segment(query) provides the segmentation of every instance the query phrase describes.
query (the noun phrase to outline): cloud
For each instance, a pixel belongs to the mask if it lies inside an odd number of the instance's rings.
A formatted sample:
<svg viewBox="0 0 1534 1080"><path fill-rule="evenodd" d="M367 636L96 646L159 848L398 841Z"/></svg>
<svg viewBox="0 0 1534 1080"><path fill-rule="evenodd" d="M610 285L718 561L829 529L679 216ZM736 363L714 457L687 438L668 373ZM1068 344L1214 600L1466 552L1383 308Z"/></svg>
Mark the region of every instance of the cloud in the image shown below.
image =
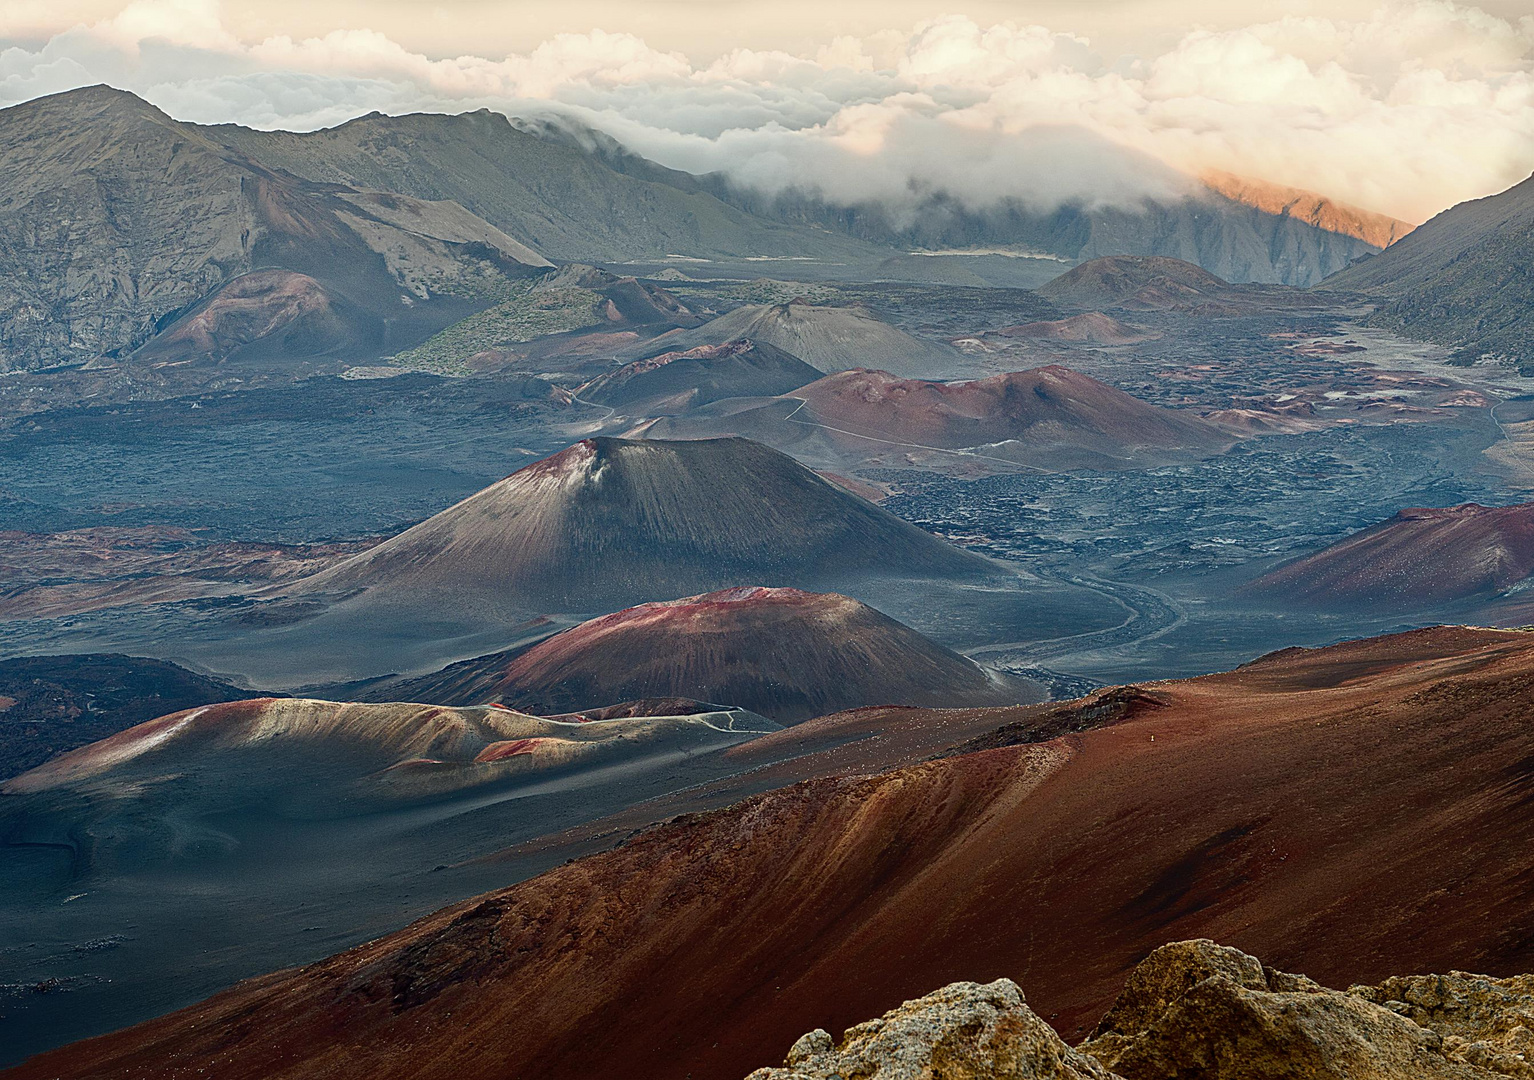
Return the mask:
<svg viewBox="0 0 1534 1080"><path fill-rule="evenodd" d="M1092 41L1069 28L940 16L911 27L836 37L800 51L739 48L698 63L629 33L560 33L525 53L430 57L366 27L244 41L229 29L215 0L133 0L105 18L0 50L0 104L100 80L133 89L182 119L310 129L371 111L498 109L515 115L572 115L667 165L698 172L719 170L766 191L807 186L845 204L876 199L900 209L937 190L977 208L1007 197L1046 209L1068 199L1121 203L1176 194L1186 174L1214 168L1297 186L1412 220L1512 185L1534 169L1534 16L1513 21L1451 0L1398 0L1355 18L1296 17L1185 34L1144 55L1100 55Z"/></svg>

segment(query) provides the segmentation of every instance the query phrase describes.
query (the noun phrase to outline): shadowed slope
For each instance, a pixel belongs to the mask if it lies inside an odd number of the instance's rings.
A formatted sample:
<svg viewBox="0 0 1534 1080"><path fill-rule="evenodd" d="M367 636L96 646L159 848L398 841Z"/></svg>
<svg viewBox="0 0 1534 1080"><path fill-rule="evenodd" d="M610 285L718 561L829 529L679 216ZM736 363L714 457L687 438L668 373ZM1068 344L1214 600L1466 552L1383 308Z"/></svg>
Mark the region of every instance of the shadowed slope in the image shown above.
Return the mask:
<svg viewBox="0 0 1534 1080"><path fill-rule="evenodd" d="M878 260L889 252L853 239L758 218L696 189L696 178L643 160L642 175L627 175L580 146L540 137L538 122L514 121L499 113L484 109L456 116L427 113L392 116L373 113L325 130L309 132L259 131L230 124L200 129L207 136L263 163L321 183L343 183L435 200L452 200L528 241L555 259L618 263L672 253L713 258L773 255L813 255L839 261Z"/></svg>
<svg viewBox="0 0 1534 1080"><path fill-rule="evenodd" d="M5 738L0 747L0 780L40 765L56 753L71 750L158 716L195 706L257 696L234 685L198 674L166 661L115 654L65 654L14 658L0 661L0 720Z"/></svg>
<svg viewBox="0 0 1534 1080"><path fill-rule="evenodd" d="M986 560L956 548L827 482L775 450L741 439L677 442L590 439L526 468L361 555L309 579L298 587L308 592L368 589L374 598L454 610L460 605L586 611L751 582L811 588L888 575L943 577L983 576L994 571Z"/></svg>
<svg viewBox="0 0 1534 1080"><path fill-rule="evenodd" d="M1326 279L1325 289L1360 291L1382 302L1369 322L1455 347L1466 361L1488 354L1515 359L1526 373L1534 363L1534 277L1534 181L1534 176L1497 195L1456 205L1437 216L1379 255L1358 263Z"/></svg>
<svg viewBox="0 0 1534 1080"><path fill-rule="evenodd" d="M382 693L465 703L495 701L540 714L589 709L615 700L682 697L735 705L786 723L860 706L885 704L966 706L1038 701L1042 695L1036 684L982 668L858 601L832 594L746 587L673 601L645 604L584 623L510 657L494 655L457 664L435 675L382 686Z"/></svg>
<svg viewBox="0 0 1534 1080"><path fill-rule="evenodd" d="M1245 591L1277 601L1347 609L1362 604L1398 610L1422 610L1449 603L1494 595L1534 573L1534 503L1494 508L1466 504L1444 509L1417 508L1400 511L1394 518L1347 538L1319 552L1276 569L1253 582Z"/></svg>
<svg viewBox="0 0 1534 1080"><path fill-rule="evenodd" d="M1085 1035L1139 959L1167 940L1208 935L1328 983L1463 966L1496 974L1529 970L1534 957L1534 914L1524 861L1507 857L1534 842L1534 820L1525 812L1534 730L1534 636L1443 627L1322 650L1289 650L1225 675L1155 686L1156 701L1130 710L1111 726L1046 743L964 754L876 776L821 779L755 798L724 812L675 819L616 849L432 916L395 935L301 970L276 974L159 1021L47 1055L16 1071L16 1077L186 1075L215 1064L223 1077L450 1077L741 1076L816 1025L840 1029L954 979L1015 976L1036 1011L1071 1040Z"/></svg>

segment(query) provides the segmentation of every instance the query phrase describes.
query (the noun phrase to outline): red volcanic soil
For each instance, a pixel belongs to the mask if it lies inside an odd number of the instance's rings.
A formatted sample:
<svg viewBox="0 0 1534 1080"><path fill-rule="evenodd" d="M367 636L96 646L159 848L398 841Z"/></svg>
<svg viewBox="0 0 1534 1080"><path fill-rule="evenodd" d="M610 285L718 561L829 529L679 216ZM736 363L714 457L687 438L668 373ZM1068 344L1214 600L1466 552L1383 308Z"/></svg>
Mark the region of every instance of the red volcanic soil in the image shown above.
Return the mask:
<svg viewBox="0 0 1534 1080"><path fill-rule="evenodd" d="M539 716L598 708L615 700L682 698L744 708L786 724L852 707L881 704L975 706L1037 701L1043 695L1031 682L986 670L854 599L787 588L742 587L666 602L649 603L588 621L509 657L490 655L476 673L474 661L461 662L438 674L389 688L392 695L432 701L499 702Z"/></svg>
<svg viewBox="0 0 1534 1080"><path fill-rule="evenodd" d="M1362 604L1398 609L1418 609L1494 594L1528 577L1534 570L1534 503L1495 508L1469 504L1443 509L1407 508L1390 520L1356 534L1313 555L1285 565L1250 584L1246 591L1278 600L1317 606L1353 607Z"/></svg>
<svg viewBox="0 0 1534 1080"><path fill-rule="evenodd" d="M830 376L799 389L795 394L822 424L933 447L958 449L1015 440L1038 446L1074 445L1123 458L1140 449L1208 449L1230 445L1231 437L1194 416L1154 406L1089 376L1055 365L968 382L948 383L902 379L881 371L854 370Z"/></svg>
<svg viewBox="0 0 1534 1080"><path fill-rule="evenodd" d="M223 358L247 346L277 334L302 336L302 351L309 356L355 345L368 334L361 317L328 293L320 283L306 274L267 268L232 279L195 310L154 339L141 355L162 361L196 357Z"/></svg>
<svg viewBox="0 0 1534 1080"><path fill-rule="evenodd" d="M1105 1010L1132 966L1162 942L1207 935L1337 987L1407 971L1465 969L1508 975L1534 966L1534 895L1526 853L1534 841L1534 634L1441 628L1319 650L1288 650L1224 675L1156 685L1108 726L1039 743L985 749L875 775L823 778L752 798L728 810L683 816L603 853L440 912L400 932L307 967L252 980L190 1010L41 1056L13 1072L18 1079L122 1076L259 1078L736 1077L781 1058L782 1047L813 1026L835 1031L953 979L1015 978L1035 1009L1074 1041Z"/></svg>

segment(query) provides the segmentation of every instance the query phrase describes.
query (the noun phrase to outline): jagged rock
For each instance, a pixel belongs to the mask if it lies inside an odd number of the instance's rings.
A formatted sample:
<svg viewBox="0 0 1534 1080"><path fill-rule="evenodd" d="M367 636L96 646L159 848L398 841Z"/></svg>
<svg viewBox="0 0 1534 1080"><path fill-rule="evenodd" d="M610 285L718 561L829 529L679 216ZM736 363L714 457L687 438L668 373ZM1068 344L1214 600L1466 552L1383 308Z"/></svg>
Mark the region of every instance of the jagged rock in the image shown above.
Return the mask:
<svg viewBox="0 0 1534 1080"><path fill-rule="evenodd" d="M1375 1003L1443 1037L1448 1056L1493 1073L1520 1078L1534 1078L1534 974L1498 979L1456 971L1445 975L1428 975L1390 978L1378 986L1354 986L1348 992Z"/></svg>
<svg viewBox="0 0 1534 1080"><path fill-rule="evenodd" d="M1018 986L1006 978L984 985L968 982L954 983L930 995L905 1003L877 1019L847 1029L839 1046L824 1029L807 1033L793 1045L782 1068L763 1068L751 1074L750 1080L1001 1080L1112 1080L1111 1074L1088 1057L1074 1051L1026 1005Z"/></svg>
<svg viewBox="0 0 1534 1080"><path fill-rule="evenodd" d="M1252 956L1203 940L1171 944L1155 951L1134 970L1120 995L1091 1038L1078 1048L1127 1080L1322 1080L1489 1080L1504 1073L1475 1064L1438 1031L1415 1023L1400 1011L1385 1007L1361 994L1329 990L1307 979L1266 968ZM1490 1026L1482 1019L1477 1032Z"/></svg>
<svg viewBox="0 0 1534 1080"><path fill-rule="evenodd" d="M838 1045L825 1030L815 1030L794 1043L783 1068L757 1070L750 1080L1205 1080L1534 1080L1534 974L1501 980L1465 973L1404 977L1340 992L1265 965L1244 952L1203 939L1168 944L1155 951L1132 972L1118 998L1088 1040L1073 1051L1027 1006L1017 986L1004 978L985 986L958 982L847 1031Z"/></svg>

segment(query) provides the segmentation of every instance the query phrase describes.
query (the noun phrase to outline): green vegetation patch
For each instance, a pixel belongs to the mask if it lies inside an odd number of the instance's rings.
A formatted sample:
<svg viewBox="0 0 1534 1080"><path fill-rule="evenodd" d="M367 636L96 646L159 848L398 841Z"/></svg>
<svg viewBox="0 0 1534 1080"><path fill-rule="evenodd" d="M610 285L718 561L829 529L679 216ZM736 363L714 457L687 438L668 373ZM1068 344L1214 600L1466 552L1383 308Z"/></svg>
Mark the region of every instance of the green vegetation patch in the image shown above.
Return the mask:
<svg viewBox="0 0 1534 1080"><path fill-rule="evenodd" d="M853 302L855 298L848 292L833 285L799 282L763 278L750 281L713 280L694 282L666 281L665 286L668 291L689 300L706 297L742 304L779 304L802 298L813 304L827 306L844 306Z"/></svg>
<svg viewBox="0 0 1534 1080"><path fill-rule="evenodd" d="M537 289L532 287L447 327L420 344L395 356L392 361L395 366L441 374L466 374L471 370L466 361L476 354L501 346L528 341L547 335L568 332L601 322L604 298L596 292L576 287Z"/></svg>

